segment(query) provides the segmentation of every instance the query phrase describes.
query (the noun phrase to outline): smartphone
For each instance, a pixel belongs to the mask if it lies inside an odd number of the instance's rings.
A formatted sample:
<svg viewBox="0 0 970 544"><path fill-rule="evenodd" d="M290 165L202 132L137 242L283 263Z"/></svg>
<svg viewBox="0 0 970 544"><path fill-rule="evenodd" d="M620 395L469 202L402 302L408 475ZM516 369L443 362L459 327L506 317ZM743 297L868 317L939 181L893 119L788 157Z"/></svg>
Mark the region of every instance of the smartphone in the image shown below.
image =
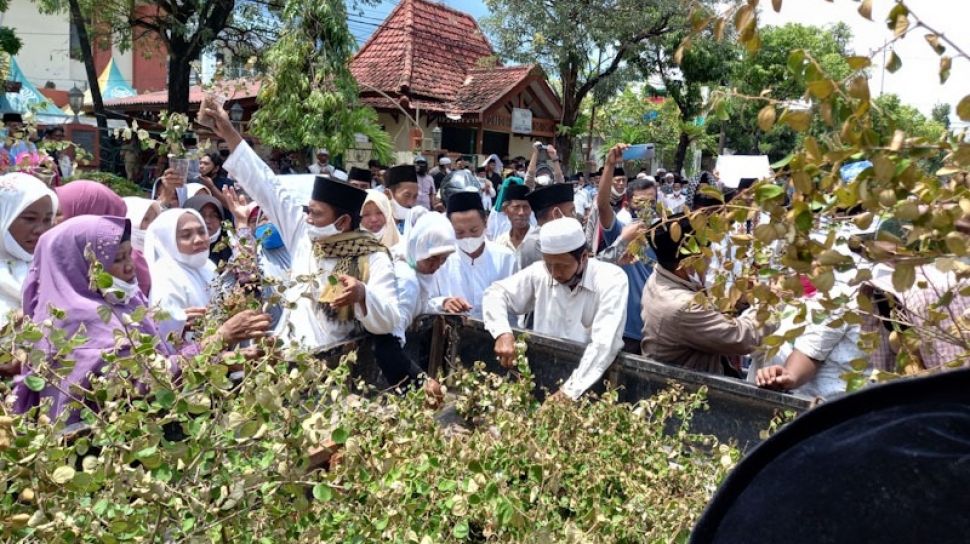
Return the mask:
<svg viewBox="0 0 970 544"><path fill-rule="evenodd" d="M622 159L625 161L632 160L643 160L652 159L654 156L654 144L636 144L630 146L623 151Z"/></svg>

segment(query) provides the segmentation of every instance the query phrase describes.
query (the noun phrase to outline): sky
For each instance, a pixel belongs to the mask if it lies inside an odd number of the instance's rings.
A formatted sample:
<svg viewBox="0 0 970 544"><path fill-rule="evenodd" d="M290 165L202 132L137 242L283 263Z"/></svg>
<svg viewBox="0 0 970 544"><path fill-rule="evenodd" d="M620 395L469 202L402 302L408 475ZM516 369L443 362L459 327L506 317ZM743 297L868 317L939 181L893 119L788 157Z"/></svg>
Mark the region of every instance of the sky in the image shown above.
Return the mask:
<svg viewBox="0 0 970 544"><path fill-rule="evenodd" d="M935 103L944 102L955 106L963 96L970 94L970 58L954 59L949 80L941 86L938 78L939 58L928 45L924 37L928 32L921 27L910 31L907 37L893 46L903 65L896 73L882 72L881 56L875 59L871 84L871 92L877 96L880 91L898 94L904 102L912 105L928 116ZM857 13L859 2L852 0L785 0L780 14L770 10L770 2L763 0L760 24L780 25L791 22L824 26L839 21L847 22L853 33L852 49L858 54L865 54L883 45L885 39L893 37L883 21L895 2L894 0L872 0L872 21L868 21ZM970 38L965 32L966 23L970 20L970 0L910 0L912 11L936 31L954 39L963 50L970 53ZM398 2L385 0L378 6L365 8L360 16L352 14L350 25L359 43L363 43ZM489 13L482 0L444 0L444 4L469 13L479 19Z"/></svg>

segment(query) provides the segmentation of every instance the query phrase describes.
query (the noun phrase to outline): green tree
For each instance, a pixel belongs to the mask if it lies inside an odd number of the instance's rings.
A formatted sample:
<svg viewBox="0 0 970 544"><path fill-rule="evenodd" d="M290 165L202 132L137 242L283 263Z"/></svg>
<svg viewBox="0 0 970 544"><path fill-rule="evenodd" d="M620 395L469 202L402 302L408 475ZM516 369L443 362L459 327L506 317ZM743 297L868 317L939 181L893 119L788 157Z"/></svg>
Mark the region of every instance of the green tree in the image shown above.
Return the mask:
<svg viewBox="0 0 970 544"><path fill-rule="evenodd" d="M833 79L840 80L852 72L844 57L849 55L848 44L851 39L851 30L842 22L829 27L819 27L791 23L783 26L762 28L759 32L760 46L755 53L747 52L734 66L730 84L739 94L747 96L761 96L763 91L770 88L769 98L785 101L798 101L805 93L804 80L789 73L789 57L792 51L803 50L815 60L823 72ZM796 132L787 126L779 125L768 131L763 130L758 124L758 112L764 104L756 101L735 100L730 103L730 117L723 125L727 146L739 153L752 154L768 154L774 161L783 158L794 149L797 139Z"/></svg>
<svg viewBox="0 0 970 544"><path fill-rule="evenodd" d="M379 127L376 111L359 103L357 85L349 69L349 61L355 49L355 42L348 28L346 7L342 0L287 0L282 12L284 23L279 40L266 53L269 69L259 94L260 108L253 117L252 129L266 144L282 148L325 147L335 154L354 146L357 133L370 138L375 156L385 160L389 158L391 146L388 134Z"/></svg>
<svg viewBox="0 0 970 544"><path fill-rule="evenodd" d="M604 149L608 149L618 143L654 143L659 154L661 162L666 164L668 160L672 160L678 143L680 131L680 115L677 107L670 99L655 103L652 99L651 87L639 85L629 85L605 104L603 108L606 113L602 116L597 128L603 139Z"/></svg>
<svg viewBox="0 0 970 544"><path fill-rule="evenodd" d="M931 141L937 140L946 130L946 125L937 118L936 106L930 119L925 116L914 107L902 102L898 96L890 93L877 97L874 101L875 107L873 113L877 130L880 134L891 136L895 130L901 130L910 136L924 138ZM942 104L946 109L944 119L948 116L949 105Z"/></svg>
<svg viewBox="0 0 970 544"><path fill-rule="evenodd" d="M690 144L706 136L706 128L697 126L695 119L703 112L702 88L724 85L727 81L725 76L732 70L740 55L739 49L731 44L718 42L710 33L694 39L690 47L683 50L678 64L672 54L686 35L686 31L671 33L646 45L635 62L646 79L652 76L660 78L670 99L679 112L679 132L674 146L675 152L671 163L674 171L682 171Z"/></svg>
<svg viewBox="0 0 970 544"><path fill-rule="evenodd" d="M950 120L949 118L951 110L951 105L944 103L937 103L933 108L931 114L931 118L941 124L948 129L950 125Z"/></svg>
<svg viewBox="0 0 970 544"><path fill-rule="evenodd" d="M617 0L613 1L559 0L485 0L491 15L484 20L485 27L493 33L500 55L515 62L541 63L548 73L557 75L561 84L563 111L561 122L566 128L555 142L564 160L568 165L573 146L573 132L568 130L576 125L584 101L603 80L615 72L636 53L637 48L644 43L658 38L674 30L674 24L682 19L687 9L683 2L675 0Z"/></svg>
<svg viewBox="0 0 970 544"><path fill-rule="evenodd" d="M168 110L185 114L189 108L189 94L192 63L198 61L203 51L210 47L223 47L250 52L259 50L276 39L272 4L262 0L44 0L35 0L43 13L70 12L73 19L83 19L88 30L96 30L98 35L86 42L102 41L108 38L121 49L129 48L135 40L157 40L168 55ZM88 71L89 85L93 85L94 79Z"/></svg>

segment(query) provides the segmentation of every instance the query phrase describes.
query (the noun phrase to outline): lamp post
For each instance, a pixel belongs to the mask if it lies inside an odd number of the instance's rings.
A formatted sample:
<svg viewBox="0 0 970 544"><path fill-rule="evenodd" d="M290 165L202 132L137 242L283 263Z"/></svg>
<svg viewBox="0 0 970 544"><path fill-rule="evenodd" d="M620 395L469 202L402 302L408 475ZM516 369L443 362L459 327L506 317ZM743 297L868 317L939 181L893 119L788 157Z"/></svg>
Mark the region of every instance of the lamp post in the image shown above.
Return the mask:
<svg viewBox="0 0 970 544"><path fill-rule="evenodd" d="M442 138L442 130L440 126L436 126L432 131L432 136L433 146L436 151L441 150Z"/></svg>
<svg viewBox="0 0 970 544"><path fill-rule="evenodd" d="M76 124L80 122L78 116L83 107L84 92L79 89L75 84L68 92L69 106L74 114L74 118L73 122Z"/></svg>
<svg viewBox="0 0 970 544"><path fill-rule="evenodd" d="M229 113L230 119L233 123L236 126L237 130L241 130L241 124L243 117L244 113L244 109L239 102L235 102L229 109Z"/></svg>

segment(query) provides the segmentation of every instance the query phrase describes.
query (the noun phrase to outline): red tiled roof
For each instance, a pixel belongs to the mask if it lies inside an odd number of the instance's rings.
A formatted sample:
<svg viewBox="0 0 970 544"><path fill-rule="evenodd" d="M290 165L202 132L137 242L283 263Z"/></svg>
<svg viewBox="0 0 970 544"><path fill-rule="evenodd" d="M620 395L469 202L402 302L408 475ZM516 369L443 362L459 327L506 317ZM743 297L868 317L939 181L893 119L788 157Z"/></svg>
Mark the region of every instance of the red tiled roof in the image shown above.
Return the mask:
<svg viewBox="0 0 970 544"><path fill-rule="evenodd" d="M458 90L453 101L453 109L460 111L483 111L509 92L533 72L534 65L482 69L474 69L469 71L462 85Z"/></svg>
<svg viewBox="0 0 970 544"><path fill-rule="evenodd" d="M402 0L355 56L349 67L364 91L372 87L388 93L399 93L432 98L445 101L454 99L457 91L464 81L466 71L476 67L481 58L494 56L494 51L475 20L467 14L427 0Z"/></svg>
<svg viewBox="0 0 970 544"><path fill-rule="evenodd" d="M168 94L167 89L133 96L105 101L106 107L121 107L139 105L168 105ZM261 83L257 80L233 80L226 83L226 94L233 100L239 100L247 98L254 98L260 89ZM204 93L200 86L191 86L189 94L189 104L200 104Z"/></svg>
<svg viewBox="0 0 970 544"><path fill-rule="evenodd" d="M406 109L446 113L481 113L496 103L529 77L539 78L544 89L541 94L549 97L545 103L555 102L556 106L548 109L558 116L558 100L546 83L542 70L535 65L479 68L480 60L494 56L494 51L474 18L469 15L429 0L402 0L351 60L349 68L359 84L362 102L377 109L394 110L400 106ZM167 92L161 91L106 102L109 107L164 106L168 102ZM234 99L255 97L259 89L259 81L241 82L246 89L235 94ZM204 93L195 85L190 91L190 103L199 104ZM389 97L375 93L375 88Z"/></svg>

